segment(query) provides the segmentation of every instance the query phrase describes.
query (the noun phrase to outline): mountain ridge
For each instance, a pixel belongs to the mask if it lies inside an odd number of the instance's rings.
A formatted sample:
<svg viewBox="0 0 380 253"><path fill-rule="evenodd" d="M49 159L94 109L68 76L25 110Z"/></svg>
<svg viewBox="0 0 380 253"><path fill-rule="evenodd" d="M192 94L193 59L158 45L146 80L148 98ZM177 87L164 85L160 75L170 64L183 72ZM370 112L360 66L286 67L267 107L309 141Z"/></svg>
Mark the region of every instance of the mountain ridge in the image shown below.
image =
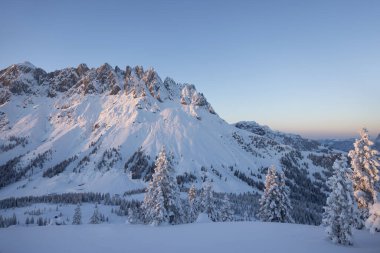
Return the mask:
<svg viewBox="0 0 380 253"><path fill-rule="evenodd" d="M142 66L136 66L133 68L127 65L124 71L117 67L113 68L107 63L104 64L97 68L88 68L86 64L79 64L77 68L72 67L54 71L49 73L40 68L36 67L28 61L24 63L14 64L0 71L0 82L2 85L0 92L0 104L4 103L9 99L11 95L33 94L46 95L50 97L56 97L58 92L68 92L71 88L71 93L76 92L82 94L102 93L107 92L111 95L115 95L123 90L127 95L132 94L134 98L140 97L144 97L148 94L160 101L172 98L182 92L181 103L192 103L209 107L210 112L214 112L211 106L201 93L197 93L194 85L174 83L174 79L167 77L164 83L152 67L145 71Z"/></svg>

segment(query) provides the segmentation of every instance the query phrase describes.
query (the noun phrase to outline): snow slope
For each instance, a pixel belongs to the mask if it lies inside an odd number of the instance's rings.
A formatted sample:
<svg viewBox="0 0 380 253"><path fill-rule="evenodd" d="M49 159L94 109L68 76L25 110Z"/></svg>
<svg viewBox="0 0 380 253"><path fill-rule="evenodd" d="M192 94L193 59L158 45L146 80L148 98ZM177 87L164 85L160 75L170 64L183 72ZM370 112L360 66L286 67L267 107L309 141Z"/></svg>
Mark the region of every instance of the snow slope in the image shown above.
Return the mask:
<svg viewBox="0 0 380 253"><path fill-rule="evenodd" d="M323 228L319 227L303 225L253 222L236 222L234 223L205 223L160 227L156 227L137 225L115 224L89 225L75 226L71 225L63 226L33 227L13 227L6 229L0 229L0 252L15 253L22 252L55 253L80 252L131 252L135 253L142 252L147 253L152 252L181 253L206 252L215 252L219 253L228 252L263 252L272 253L285 252L348 253L352 252L369 253L380 253L380 234L371 234L367 231L354 231L354 246L339 246L325 239Z"/></svg>

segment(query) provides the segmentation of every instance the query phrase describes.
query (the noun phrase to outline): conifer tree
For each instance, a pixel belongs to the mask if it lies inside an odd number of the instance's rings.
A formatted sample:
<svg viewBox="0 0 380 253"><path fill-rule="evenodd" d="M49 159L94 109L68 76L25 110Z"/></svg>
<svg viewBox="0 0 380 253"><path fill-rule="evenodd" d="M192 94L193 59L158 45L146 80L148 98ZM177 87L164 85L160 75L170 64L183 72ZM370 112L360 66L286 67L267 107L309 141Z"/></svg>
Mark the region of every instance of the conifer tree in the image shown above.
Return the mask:
<svg viewBox="0 0 380 253"><path fill-rule="evenodd" d="M18 224L17 218L15 213L13 213L12 218L12 222L11 220L12 225L14 225Z"/></svg>
<svg viewBox="0 0 380 253"><path fill-rule="evenodd" d="M354 210L353 189L351 179L351 172L347 167L347 163L346 159L338 160L338 159L334 162L333 169L333 176L330 177L327 183L331 191L326 202L327 206L324 207L325 211L323 215L323 219L322 223L326 228L327 237L335 243L346 245L353 245L351 228L354 221Z"/></svg>
<svg viewBox="0 0 380 253"><path fill-rule="evenodd" d="M368 211L371 205L375 203L377 196L375 188L375 184L379 179L378 170L379 164L378 159L376 156L378 152L372 149L373 142L369 140L368 132L367 129L363 128L360 133L360 139L357 139L354 144L354 149L349 152L349 156L351 159L351 166L353 170L353 174L352 178L354 191L354 196L359 208L361 221L364 222L368 217L369 213ZM357 227L361 228L362 226Z"/></svg>
<svg viewBox="0 0 380 253"><path fill-rule="evenodd" d="M268 170L265 183L265 188L260 200L259 218L263 221L272 222L293 223L294 221L291 215L292 206L289 197L289 190L285 183L285 174L282 172L279 178L277 172L274 166L271 166Z"/></svg>
<svg viewBox="0 0 380 253"><path fill-rule="evenodd" d="M249 216L247 211L245 210L243 214L243 220L246 221L250 221L251 220Z"/></svg>
<svg viewBox="0 0 380 253"><path fill-rule="evenodd" d="M137 213L134 209L135 208L128 208L128 223L132 224L136 224L138 222L138 218Z"/></svg>
<svg viewBox="0 0 380 253"><path fill-rule="evenodd" d="M280 220L279 221L283 223L294 223L294 220L291 215L292 206L291 203L289 196L289 190L285 183L285 173L281 172L278 183L279 185L280 200L279 207Z"/></svg>
<svg viewBox="0 0 380 253"><path fill-rule="evenodd" d="M93 214L90 219L90 224L100 224L101 222L101 216L98 210L97 204L96 203L95 208Z"/></svg>
<svg viewBox="0 0 380 253"><path fill-rule="evenodd" d="M72 224L75 225L80 225L82 223L81 220L81 213L80 204L77 204L77 207L76 207L74 212Z"/></svg>
<svg viewBox="0 0 380 253"><path fill-rule="evenodd" d="M233 219L233 214L234 214L229 198L227 194L225 194L223 199L222 204L220 215L220 220L224 222L228 221L232 221Z"/></svg>
<svg viewBox="0 0 380 253"><path fill-rule="evenodd" d="M268 170L266 177L265 186L264 192L260 199L259 217L262 221L271 222L281 222L281 216L279 208L281 201L281 195L279 191L278 179L275 167L271 166Z"/></svg>
<svg viewBox="0 0 380 253"><path fill-rule="evenodd" d="M44 222L42 217L39 217L37 220L38 227L39 226L44 226Z"/></svg>
<svg viewBox="0 0 380 253"><path fill-rule="evenodd" d="M171 158L167 156L165 149L164 147L160 152L155 163L155 171L147 189L142 207L145 213L144 222L159 226L162 223L178 224L182 222L182 211L179 188L174 175L174 169Z"/></svg>
<svg viewBox="0 0 380 253"><path fill-rule="evenodd" d="M206 181L203 185L202 191L201 206L201 212L206 213L211 220L214 221L218 221L218 211L216 207L215 199L213 194L212 185L210 181Z"/></svg>
<svg viewBox="0 0 380 253"><path fill-rule="evenodd" d="M192 222L196 220L198 215L199 209L199 202L197 196L196 187L195 189L194 183L189 190L188 194L189 208L189 216L190 222Z"/></svg>
<svg viewBox="0 0 380 253"><path fill-rule="evenodd" d="M366 227L371 233L380 232L380 203L376 203L372 205L369 211L369 218L366 220L365 225Z"/></svg>

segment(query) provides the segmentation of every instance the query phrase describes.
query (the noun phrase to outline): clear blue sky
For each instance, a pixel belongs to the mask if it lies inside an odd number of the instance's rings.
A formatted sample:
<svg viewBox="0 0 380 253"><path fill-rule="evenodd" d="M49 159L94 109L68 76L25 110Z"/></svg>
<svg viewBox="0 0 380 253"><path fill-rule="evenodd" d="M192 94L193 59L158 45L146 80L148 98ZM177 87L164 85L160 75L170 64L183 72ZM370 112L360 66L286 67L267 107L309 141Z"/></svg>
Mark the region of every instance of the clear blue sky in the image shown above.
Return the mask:
<svg viewBox="0 0 380 253"><path fill-rule="evenodd" d="M85 62L93 68L107 62L114 66L139 65L156 68L162 78L169 76L180 82L194 83L206 96L220 116L230 122L253 120L279 130L298 133L311 137L342 137L353 136L361 126L367 126L373 135L380 132L380 0L272 1L179 1L111 1L34 1L0 0L0 68L26 60L49 71Z"/></svg>

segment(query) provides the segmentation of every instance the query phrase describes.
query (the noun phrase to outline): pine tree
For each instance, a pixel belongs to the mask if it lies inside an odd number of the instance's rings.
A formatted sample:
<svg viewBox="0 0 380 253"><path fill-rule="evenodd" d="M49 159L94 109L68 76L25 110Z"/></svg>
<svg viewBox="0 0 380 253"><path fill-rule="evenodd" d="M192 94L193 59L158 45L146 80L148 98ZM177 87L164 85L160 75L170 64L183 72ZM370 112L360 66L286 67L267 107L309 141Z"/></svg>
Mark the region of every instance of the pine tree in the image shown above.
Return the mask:
<svg viewBox="0 0 380 253"><path fill-rule="evenodd" d="M366 221L365 224L367 229L369 229L371 233L380 232L380 203L376 203L372 205L369 211L369 217Z"/></svg>
<svg viewBox="0 0 380 253"><path fill-rule="evenodd" d="M188 194L189 208L189 218L190 222L194 222L197 219L199 210L199 202L197 196L196 187L195 189L194 183L189 190Z"/></svg>
<svg viewBox="0 0 380 253"><path fill-rule="evenodd" d="M78 204L77 207L76 207L74 212L72 224L75 225L80 225L82 223L81 220L81 213L80 204Z"/></svg>
<svg viewBox="0 0 380 253"><path fill-rule="evenodd" d="M203 185L202 191L201 206L201 212L206 213L211 220L214 221L218 221L219 217L217 208L216 207L215 199L213 194L212 185L210 181L206 181Z"/></svg>
<svg viewBox="0 0 380 253"><path fill-rule="evenodd" d="M42 216L41 218L40 216L37 220L38 227L39 226L43 226L44 224Z"/></svg>
<svg viewBox="0 0 380 253"><path fill-rule="evenodd" d="M17 218L15 213L13 213L11 220L11 224L9 225L15 225L19 222L17 222Z"/></svg>
<svg viewBox="0 0 380 253"><path fill-rule="evenodd" d="M128 219L127 217L128 223L133 224L139 223L138 222L138 215L135 209L133 208L128 208Z"/></svg>
<svg viewBox="0 0 380 253"><path fill-rule="evenodd" d="M97 203L95 206L94 212L90 219L90 224L100 224L101 222L101 216L98 210Z"/></svg>
<svg viewBox="0 0 380 253"><path fill-rule="evenodd" d="M247 211L245 210L243 214L243 220L246 221L250 221L251 220L249 216Z"/></svg>
<svg viewBox="0 0 380 253"><path fill-rule="evenodd" d="M223 200L220 215L220 220L224 222L228 221L232 221L233 219L233 214L234 214L229 198L227 194L225 194Z"/></svg>
<svg viewBox="0 0 380 253"><path fill-rule="evenodd" d="M259 217L262 221L269 222L282 222L282 219L280 211L281 199L281 195L278 183L278 179L275 167L271 166L268 170L266 177L265 186L264 192L260 199Z"/></svg>
<svg viewBox="0 0 380 253"><path fill-rule="evenodd" d="M374 186L377 181L379 181L378 170L379 164L378 160L376 156L378 152L371 149L373 142L369 140L368 131L364 128L360 131L361 138L356 140L354 144L354 150L349 151L349 156L351 159L351 166L353 170L353 174L352 178L354 191L354 196L359 208L361 221L364 222L368 217L368 211L370 206L375 203L376 199L376 191ZM363 227L360 224L358 228Z"/></svg>
<svg viewBox="0 0 380 253"><path fill-rule="evenodd" d="M323 215L323 219L322 223L326 228L327 237L335 243L346 245L353 245L351 228L354 221L354 210L353 189L351 179L351 172L347 167L347 163L346 159L338 160L338 159L334 162L333 169L333 176L329 178L327 183L331 191L326 202L327 206L324 207L325 211Z"/></svg>
<svg viewBox="0 0 380 253"><path fill-rule="evenodd" d="M289 196L289 190L285 183L285 173L281 172L278 183L280 196L279 211L280 216L280 220L279 221L283 223L294 223L294 220L291 215L292 206L291 203Z"/></svg>
<svg viewBox="0 0 380 253"><path fill-rule="evenodd" d="M182 222L182 211L179 188L174 175L174 169L171 158L167 156L165 149L164 147L160 152L155 163L155 170L146 192L142 208L145 212L144 221L157 226L163 223L178 224Z"/></svg>

